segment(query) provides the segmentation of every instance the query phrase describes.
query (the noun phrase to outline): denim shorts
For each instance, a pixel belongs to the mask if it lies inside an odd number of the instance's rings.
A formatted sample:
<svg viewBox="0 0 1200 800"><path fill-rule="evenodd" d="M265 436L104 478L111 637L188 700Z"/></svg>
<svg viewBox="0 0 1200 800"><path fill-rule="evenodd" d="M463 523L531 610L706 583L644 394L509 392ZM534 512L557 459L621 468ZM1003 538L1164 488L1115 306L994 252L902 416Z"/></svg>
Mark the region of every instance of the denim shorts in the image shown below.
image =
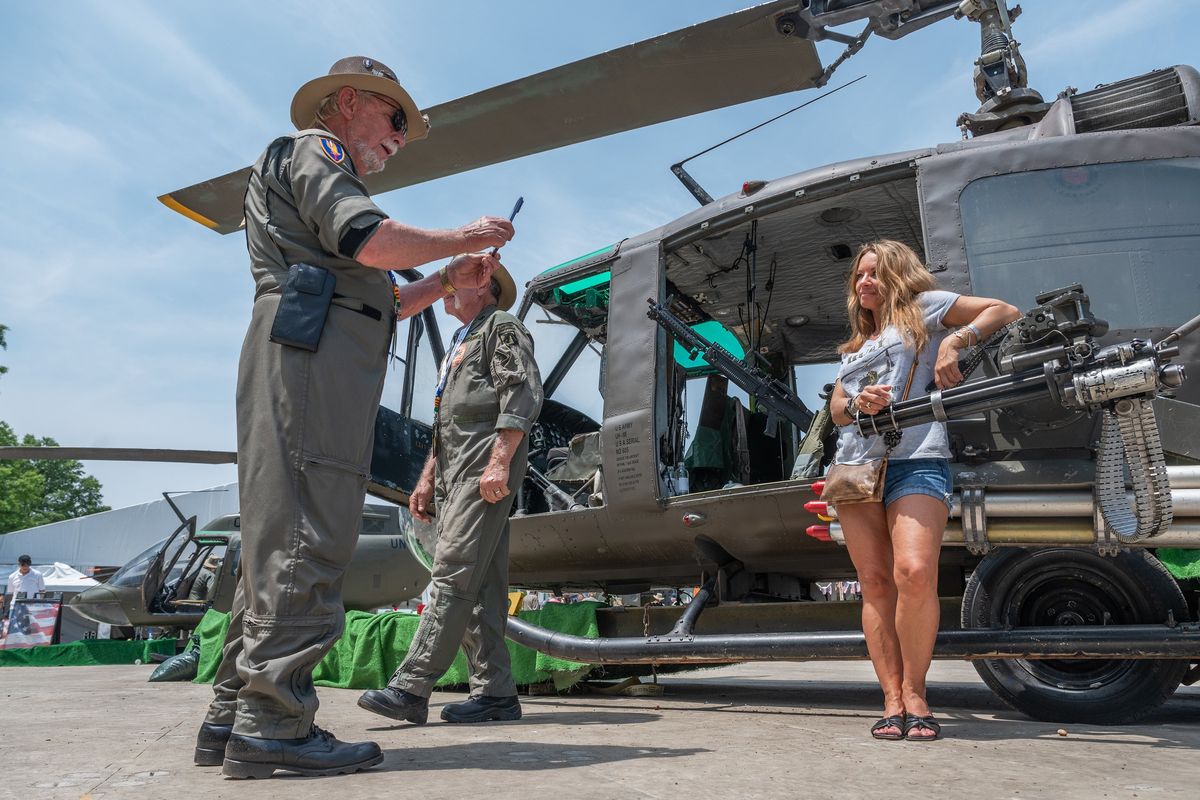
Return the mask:
<svg viewBox="0 0 1200 800"><path fill-rule="evenodd" d="M953 487L949 462L945 459L930 458L924 459L889 460L886 472L883 500L885 506L907 495L924 494L937 498L950 506Z"/></svg>

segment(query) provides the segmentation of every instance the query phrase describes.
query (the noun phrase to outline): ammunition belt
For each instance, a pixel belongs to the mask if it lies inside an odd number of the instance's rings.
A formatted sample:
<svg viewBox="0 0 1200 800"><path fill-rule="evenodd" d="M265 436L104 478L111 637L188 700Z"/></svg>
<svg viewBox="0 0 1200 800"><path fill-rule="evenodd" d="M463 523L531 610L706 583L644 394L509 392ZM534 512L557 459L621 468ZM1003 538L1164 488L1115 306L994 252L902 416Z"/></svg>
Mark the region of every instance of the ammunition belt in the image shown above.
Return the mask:
<svg viewBox="0 0 1200 800"><path fill-rule="evenodd" d="M1173 519L1172 499L1163 451L1152 406L1147 398L1122 398L1104 412L1095 479L1095 494L1104 521L1124 544L1136 543L1167 530ZM1132 509L1125 495L1125 468L1128 464L1134 500Z"/></svg>

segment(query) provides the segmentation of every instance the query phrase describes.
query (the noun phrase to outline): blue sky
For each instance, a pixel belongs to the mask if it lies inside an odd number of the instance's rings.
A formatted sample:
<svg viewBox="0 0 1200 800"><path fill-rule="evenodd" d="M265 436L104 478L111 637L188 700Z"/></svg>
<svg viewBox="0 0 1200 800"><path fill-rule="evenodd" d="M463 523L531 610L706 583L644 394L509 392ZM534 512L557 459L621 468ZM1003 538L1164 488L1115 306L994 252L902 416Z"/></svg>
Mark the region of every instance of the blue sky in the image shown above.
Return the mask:
<svg viewBox="0 0 1200 800"><path fill-rule="evenodd" d="M242 235L218 236L159 205L157 195L247 165L276 134L287 130L293 91L343 55L368 54L392 66L420 105L426 106L739 9L746 2L709 0L680 3L615 0L588 5L557 2L324 2L232 3L87 2L20 4L6 11L6 44L0 55L0 114L7 137L0 173L6 201L0 220L0 322L10 326L0 389L0 416L19 432L53 437L65 445L234 449L234 371L253 293ZM695 207L667 165L804 101L793 93L530 157L384 195L378 201L391 215L413 225L450 228L484 214L507 214L517 193L527 199L505 259L520 284L545 268L671 220ZM977 108L969 74L979 46L976 26L948 20L896 42L874 39L838 72L834 85L866 72L866 81L688 165L692 174L716 196L735 190L746 178L771 178L850 158L921 147L957 138L956 115ZM1140 0L1136 3L1099 3L1092 0L1027 0L1015 30L1030 68L1030 84L1049 98L1069 85L1081 89L1194 59L1198 0ZM200 488L235 480L234 467L88 462L113 507L154 499L161 491ZM565 385L561 396L597 417L600 411L594 384ZM561 346L560 330L533 325L544 370ZM383 402L397 403L399 380L390 383ZM841 47L820 45L826 64Z"/></svg>

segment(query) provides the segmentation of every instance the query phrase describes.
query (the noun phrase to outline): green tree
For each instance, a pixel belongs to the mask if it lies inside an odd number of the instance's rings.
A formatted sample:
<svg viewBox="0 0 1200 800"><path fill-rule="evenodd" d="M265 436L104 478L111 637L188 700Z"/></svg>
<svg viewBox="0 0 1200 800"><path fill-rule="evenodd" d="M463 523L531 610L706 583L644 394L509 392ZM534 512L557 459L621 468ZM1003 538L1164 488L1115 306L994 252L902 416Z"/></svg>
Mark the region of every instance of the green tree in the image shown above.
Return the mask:
<svg viewBox="0 0 1200 800"><path fill-rule="evenodd" d="M8 326L0 324L0 350L7 349L6 337L5 336ZM5 374L9 369L5 366L0 364L0 375Z"/></svg>
<svg viewBox="0 0 1200 800"><path fill-rule="evenodd" d="M0 534L110 509L102 503L101 485L97 479L84 473L81 463L74 460L31 459L25 460L0 461ZM50 437L39 438L27 434L19 440L10 426L0 420L0 446L58 446Z"/></svg>

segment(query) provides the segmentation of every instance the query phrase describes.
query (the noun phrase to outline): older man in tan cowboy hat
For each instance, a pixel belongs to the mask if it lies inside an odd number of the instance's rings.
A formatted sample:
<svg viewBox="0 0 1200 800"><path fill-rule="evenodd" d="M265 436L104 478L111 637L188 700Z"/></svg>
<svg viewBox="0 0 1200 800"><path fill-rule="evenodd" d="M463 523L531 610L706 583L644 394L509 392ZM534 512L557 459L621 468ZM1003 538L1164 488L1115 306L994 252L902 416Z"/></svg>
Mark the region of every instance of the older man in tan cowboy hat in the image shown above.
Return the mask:
<svg viewBox="0 0 1200 800"><path fill-rule="evenodd" d="M427 231L392 220L370 199L361 176L379 170L408 143L426 137L430 127L391 69L371 58L353 57L337 61L326 75L301 86L292 103L292 119L299 131L272 141L252 171L245 198L247 243L256 287L254 305L239 364L236 405L242 540L241 575L209 711L197 739L196 764L222 766L226 777L268 777L278 769L309 775L350 773L382 762L382 753L374 742L345 743L313 724L318 702L310 675L344 628L341 582L357 538L388 349L396 320L414 315L445 295L489 286L500 263L482 250L504 245L515 233L510 222L488 216L458 228ZM434 275L399 286L391 272L460 254Z"/></svg>
<svg viewBox="0 0 1200 800"><path fill-rule="evenodd" d="M506 271L496 270L488 287L464 289L445 299L445 311L462 322L441 368L435 399L434 436L430 456L408 503L416 519L429 522L430 503L436 496L437 538L431 572L431 596L405 659L384 689L367 691L359 699L360 707L389 718L423 724L427 719L429 697L436 682L451 665L461 643L471 669L471 696L466 702L444 706L441 715L446 722L467 723L520 719L521 713L504 635L508 605L508 515L527 469L529 431L540 410L544 396L530 336L518 318L506 312L516 300L516 287Z"/></svg>

